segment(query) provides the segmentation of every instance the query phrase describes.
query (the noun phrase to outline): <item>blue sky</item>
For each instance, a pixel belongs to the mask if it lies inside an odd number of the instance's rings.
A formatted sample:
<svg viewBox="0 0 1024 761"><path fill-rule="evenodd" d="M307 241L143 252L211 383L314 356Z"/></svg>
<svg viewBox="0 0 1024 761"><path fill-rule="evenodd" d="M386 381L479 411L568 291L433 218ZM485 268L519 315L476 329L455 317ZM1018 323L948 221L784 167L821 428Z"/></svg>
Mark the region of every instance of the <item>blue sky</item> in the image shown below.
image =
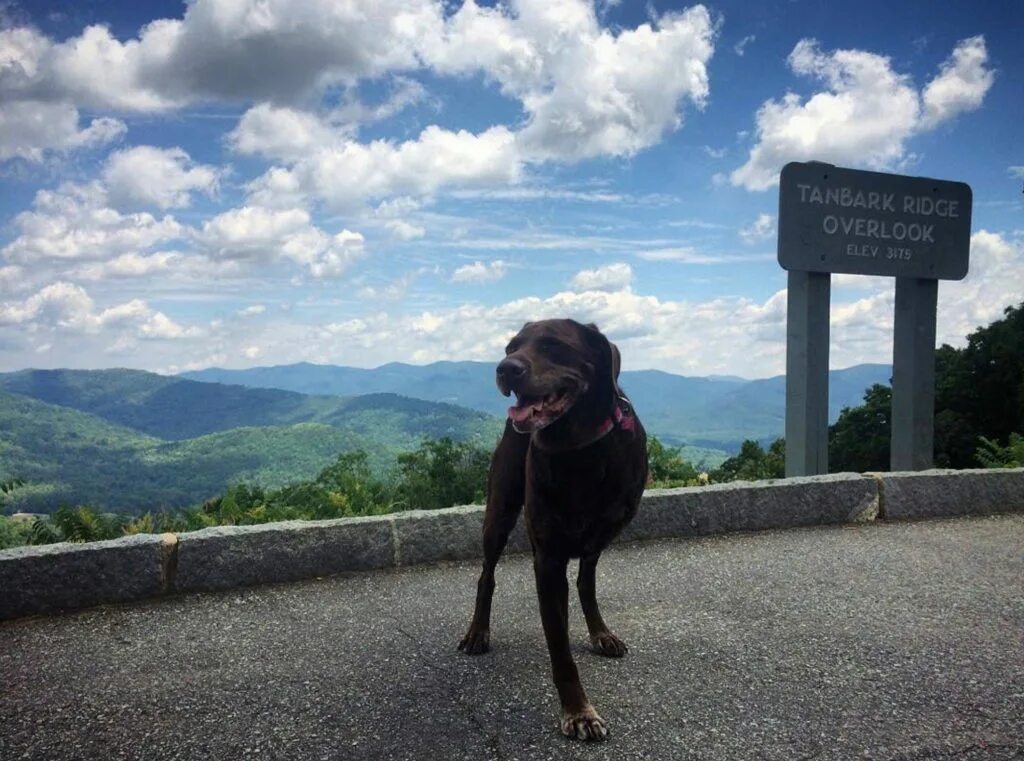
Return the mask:
<svg viewBox="0 0 1024 761"><path fill-rule="evenodd" d="M509 335L527 320L560 315L598 323L622 348L625 366L694 374L772 375L784 369L785 274L774 259L778 169L788 160L809 160L969 182L975 192L971 273L964 282L940 284L939 339L955 343L1024 295L1023 55L1016 32L1024 18L1018 3L730 2L699 4L525 0L498 5L426 0L196 0L192 3L36 2L0 5L0 371L29 367L135 367L168 373L213 365L235 367L305 361L372 366L395 360L496 359ZM836 275L833 280L831 361L834 367L891 359L892 281Z"/></svg>

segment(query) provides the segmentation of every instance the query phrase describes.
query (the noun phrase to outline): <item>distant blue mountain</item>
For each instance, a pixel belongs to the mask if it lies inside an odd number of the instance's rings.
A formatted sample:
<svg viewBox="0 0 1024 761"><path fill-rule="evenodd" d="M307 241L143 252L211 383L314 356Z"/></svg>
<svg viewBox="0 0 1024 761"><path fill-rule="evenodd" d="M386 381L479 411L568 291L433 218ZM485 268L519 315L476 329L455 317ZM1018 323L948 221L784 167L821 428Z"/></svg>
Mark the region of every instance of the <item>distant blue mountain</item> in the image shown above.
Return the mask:
<svg viewBox="0 0 1024 761"><path fill-rule="evenodd" d="M622 372L621 383L634 402L648 430L674 446L682 443L734 451L745 438L770 439L782 435L784 428L785 376L748 381L734 376L689 377L656 370ZM288 390L301 393L350 396L374 393L390 393L471 408L503 417L509 401L499 394L494 384L494 364L489 362L447 361L423 365L392 363L371 369L305 363L235 370L214 368L182 374L187 378L199 381ZM843 407L861 404L865 390L874 383L889 383L891 366L878 364L864 364L830 372L830 421L834 421Z"/></svg>

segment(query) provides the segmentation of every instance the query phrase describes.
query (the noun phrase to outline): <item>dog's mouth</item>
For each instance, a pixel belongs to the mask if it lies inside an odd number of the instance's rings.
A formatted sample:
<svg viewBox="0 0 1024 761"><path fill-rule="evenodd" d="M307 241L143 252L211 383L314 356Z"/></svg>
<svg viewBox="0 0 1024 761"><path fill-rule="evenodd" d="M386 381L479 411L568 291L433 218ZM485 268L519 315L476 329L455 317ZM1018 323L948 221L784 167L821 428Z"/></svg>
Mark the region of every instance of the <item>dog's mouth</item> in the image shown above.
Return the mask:
<svg viewBox="0 0 1024 761"><path fill-rule="evenodd" d="M520 433L535 432L551 424L565 413L572 405L576 397L575 388L564 388L543 396L522 394L516 391L517 404L508 408L508 416L515 430Z"/></svg>

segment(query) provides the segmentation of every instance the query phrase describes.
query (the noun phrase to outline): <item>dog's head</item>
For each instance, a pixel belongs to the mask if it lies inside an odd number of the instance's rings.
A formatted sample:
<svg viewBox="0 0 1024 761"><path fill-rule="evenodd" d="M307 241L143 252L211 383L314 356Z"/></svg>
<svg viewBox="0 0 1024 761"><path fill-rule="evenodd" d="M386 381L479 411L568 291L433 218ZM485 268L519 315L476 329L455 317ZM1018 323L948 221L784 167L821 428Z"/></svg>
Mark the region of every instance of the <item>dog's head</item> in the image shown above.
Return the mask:
<svg viewBox="0 0 1024 761"><path fill-rule="evenodd" d="M523 433L538 431L567 416L607 416L616 394L616 381L619 369L619 354L617 348L607 340L593 324L585 325L566 318L527 323L506 347L506 356L497 366L496 379L499 390L505 395L515 394L517 403L507 411L516 431Z"/></svg>

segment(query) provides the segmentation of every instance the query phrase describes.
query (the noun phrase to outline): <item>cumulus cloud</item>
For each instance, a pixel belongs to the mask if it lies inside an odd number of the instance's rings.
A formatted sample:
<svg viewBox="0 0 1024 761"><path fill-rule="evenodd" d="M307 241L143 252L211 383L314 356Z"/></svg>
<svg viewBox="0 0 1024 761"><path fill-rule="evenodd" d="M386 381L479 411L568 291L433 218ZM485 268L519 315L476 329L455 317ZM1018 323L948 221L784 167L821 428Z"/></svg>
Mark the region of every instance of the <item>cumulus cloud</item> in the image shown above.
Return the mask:
<svg viewBox="0 0 1024 761"><path fill-rule="evenodd" d="M47 94L94 108L157 112L207 100L295 102L322 88L417 66L416 41L442 24L441 4L427 0L371 0L343 3L326 0L310 0L297 4L284 0L199 0L188 4L182 19L158 19L144 26L137 37L121 42L106 26L94 25L57 44L27 28L12 30L0 44L0 62L12 62L0 70L0 94L20 99Z"/></svg>
<svg viewBox="0 0 1024 761"><path fill-rule="evenodd" d="M802 39L787 58L792 72L821 81L828 89L805 100L791 91L779 100L767 100L756 113L757 141L746 162L728 176L732 184L751 190L764 190L777 184L780 168L790 160L819 160L883 170L894 166L906 156L905 142L916 133L928 130L961 113L979 107L994 78L986 67L987 55L982 36L960 41L938 75L919 93L908 77L893 70L890 58L862 50L821 51L816 40Z"/></svg>
<svg viewBox="0 0 1024 761"><path fill-rule="evenodd" d="M84 185L65 183L56 190L40 190L35 196L32 209L16 215L12 224L18 233L15 239L1 249L0 253L9 262L31 263L109 259L123 254L146 250L159 243L181 238L186 230L171 216L156 217L146 212L123 214L108 206L105 188L99 183Z"/></svg>
<svg viewBox="0 0 1024 761"><path fill-rule="evenodd" d="M165 209L190 206L192 191L199 191L209 194L217 187L218 171L210 166L193 163L187 153L180 148L163 149L151 146L137 146L132 148L114 152L107 160L103 175L110 202L117 208L143 206Z"/></svg>
<svg viewBox="0 0 1024 761"><path fill-rule="evenodd" d="M504 278L508 271L510 265L502 260L497 260L487 263L478 260L471 264L463 265L454 271L451 278L452 282L467 282L478 283L495 282Z"/></svg>
<svg viewBox="0 0 1024 761"><path fill-rule="evenodd" d="M126 130L124 123L116 119L104 117L92 119L84 128L80 127L79 111L69 103L51 103L35 101L18 101L0 104L0 161L16 158L20 158L33 162L41 162L49 150L63 153L82 148L101 146L122 136Z"/></svg>
<svg viewBox="0 0 1024 761"><path fill-rule="evenodd" d="M500 81L506 90L518 94L529 117L518 138L525 155L534 160L575 160L599 156L630 156L658 142L665 133L682 125L679 102L686 99L702 108L709 93L707 66L713 52L714 29L708 11L702 6L661 16L654 22L614 34L600 28L589 2L554 4L539 0L518 3L520 36L531 47L540 71L508 69L508 58L485 70Z"/></svg>
<svg viewBox="0 0 1024 761"><path fill-rule="evenodd" d="M334 208L351 208L368 199L379 199L398 194L427 195L445 186L515 183L522 173L522 164L513 133L503 126L492 127L478 134L463 130L453 131L430 125L415 139L402 142L383 140L360 143L327 126L317 117L284 109L266 109L265 115L273 114L273 119L291 121L305 126L296 135L276 141L254 137L247 132L253 124L244 117L232 139L237 150L258 151L291 164L290 168L276 167L253 185L263 201L277 187L290 196L297 193L321 198Z"/></svg>
<svg viewBox="0 0 1024 761"><path fill-rule="evenodd" d="M160 19L147 24L134 39L118 40L107 27L94 25L58 43L29 28L8 29L0 40L0 98L10 104L44 103L63 109L62 138L48 138L49 144L92 143L124 127L118 122L97 119L87 130L77 130L77 107L153 113L211 101L254 103L229 139L236 151L297 163L311 147L333 153L332 169L368 174L359 164L373 162L385 176L403 176L403 164L423 164L415 154L438 150L447 164L468 158L465 172L445 172L436 185L476 178L508 180L522 162L571 161L597 156L632 156L682 124L681 103L703 107L709 93L707 65L714 51L715 26L704 6L664 14L634 28L613 31L602 27L592 3L581 0L524 0L485 8L469 0L450 13L439 0L357 0L341 4L325 0L310 0L297 6L285 0L195 0L180 19ZM427 98L423 85L408 75L422 69L445 75L483 74L521 104L528 118L516 133L498 125L477 135L431 127L416 140L399 146L351 143L357 125L387 117ZM322 118L295 107L316 101L327 89L341 87L349 94L360 80L391 75L392 91L382 104L367 107L349 96ZM489 174L473 159L478 157L497 171ZM9 151L41 150L32 142ZM425 192L414 183L405 182L410 191Z"/></svg>
<svg viewBox="0 0 1024 761"><path fill-rule="evenodd" d="M47 286L20 302L0 303L0 327L17 325L87 334L96 334L106 330L125 333L130 337L149 339L174 339L201 336L201 329L179 325L161 312L153 309L144 301L138 299L99 310L90 295L80 286L62 280Z"/></svg>
<svg viewBox="0 0 1024 761"><path fill-rule="evenodd" d="M942 64L940 72L924 89L922 94L923 112L921 125L923 129L929 129L962 113L977 109L995 80L994 72L987 68L988 56L984 36L976 36L960 42L946 61Z"/></svg>
<svg viewBox="0 0 1024 761"><path fill-rule="evenodd" d="M425 228L402 220L391 220L384 224L394 237L403 240L411 240L421 238L425 236L426 232Z"/></svg>
<svg viewBox="0 0 1024 761"><path fill-rule="evenodd" d="M218 215L206 221L195 237L201 248L213 259L268 263L284 258L305 266L313 277L320 279L338 277L364 255L364 236L346 229L332 235L313 225L308 212L303 209L276 210L255 206L244 206Z"/></svg>
<svg viewBox="0 0 1024 761"><path fill-rule="evenodd" d="M740 229L739 234L744 243L751 244L762 242L772 238L776 235L776 219L774 215L764 213L760 213L754 222L747 226Z"/></svg>
<svg viewBox="0 0 1024 761"><path fill-rule="evenodd" d="M8 265L4 266L0 266L0 293L8 293L13 292L18 289L23 280L25 273L23 268L15 265Z"/></svg>
<svg viewBox="0 0 1024 761"><path fill-rule="evenodd" d="M571 280L570 287L576 291L607 291L612 292L630 289L633 278L633 270L627 263L614 263L609 265L579 271Z"/></svg>

